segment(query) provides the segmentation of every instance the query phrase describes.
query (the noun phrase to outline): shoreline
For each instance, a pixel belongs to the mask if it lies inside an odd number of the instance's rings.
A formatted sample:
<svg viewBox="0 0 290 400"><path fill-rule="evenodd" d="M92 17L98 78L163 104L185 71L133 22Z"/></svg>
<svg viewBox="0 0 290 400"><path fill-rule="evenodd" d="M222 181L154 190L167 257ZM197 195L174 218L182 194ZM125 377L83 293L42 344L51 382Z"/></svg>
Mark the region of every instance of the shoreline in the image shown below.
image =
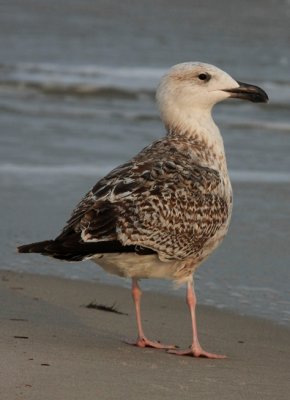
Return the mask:
<svg viewBox="0 0 290 400"><path fill-rule="evenodd" d="M0 270L1 325L0 346L0 400L29 399L111 399L174 399L178 398L191 399L196 392L199 399L254 399L287 399L290 388L289 372L290 366L290 330L286 327L274 324L270 321L237 315L232 312L222 311L208 306L198 305L199 340L206 350L226 354L227 360L212 360L173 356L161 350L142 349L127 345L124 339L136 339L136 323L130 290L103 284ZM152 339L187 347L191 342L190 320L185 300L178 297L146 291L142 299L142 309L145 333ZM121 314L85 308L92 300L107 306L115 306Z"/></svg>

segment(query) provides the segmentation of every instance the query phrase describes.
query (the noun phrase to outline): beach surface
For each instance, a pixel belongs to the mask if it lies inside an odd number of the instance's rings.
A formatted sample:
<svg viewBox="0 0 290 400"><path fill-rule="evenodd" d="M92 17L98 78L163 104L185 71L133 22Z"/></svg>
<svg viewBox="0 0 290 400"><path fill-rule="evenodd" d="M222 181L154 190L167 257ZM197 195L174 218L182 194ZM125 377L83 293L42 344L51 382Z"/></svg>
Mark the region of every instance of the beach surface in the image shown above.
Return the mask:
<svg viewBox="0 0 290 400"><path fill-rule="evenodd" d="M159 350L136 348L125 343L125 339L134 339L136 334L134 311L129 289L95 283L2 271L0 275L1 326L0 345L0 400L39 400L142 399L243 399L284 400L289 399L290 383L290 330L267 321L237 315L206 306L198 307L199 339L206 350L228 355L226 360L212 360L173 356ZM145 291L142 306L145 331L150 338L187 347L190 342L190 321L185 301L178 297ZM93 301L108 306L114 305L121 314L86 308Z"/></svg>

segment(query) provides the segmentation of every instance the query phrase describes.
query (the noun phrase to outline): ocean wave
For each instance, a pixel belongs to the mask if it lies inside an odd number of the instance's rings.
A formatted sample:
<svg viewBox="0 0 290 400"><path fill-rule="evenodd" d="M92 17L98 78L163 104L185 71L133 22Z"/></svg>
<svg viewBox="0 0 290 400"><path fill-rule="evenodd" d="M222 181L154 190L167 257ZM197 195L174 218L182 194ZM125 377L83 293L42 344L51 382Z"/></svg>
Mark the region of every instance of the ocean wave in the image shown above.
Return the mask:
<svg viewBox="0 0 290 400"><path fill-rule="evenodd" d="M232 181L236 183L268 183L277 184L290 183L290 173L286 172L259 171L254 171L230 170L229 173Z"/></svg>
<svg viewBox="0 0 290 400"><path fill-rule="evenodd" d="M224 126L228 127L237 128L241 128L245 130L250 132L254 129L256 129L273 132L274 131L285 132L290 133L290 123L282 121L283 122L276 122L257 120L252 120L248 122L246 121L240 121L227 123L227 121L225 121L221 120Z"/></svg>
<svg viewBox="0 0 290 400"><path fill-rule="evenodd" d="M128 88L109 86L104 86L101 84L92 84L81 83L69 84L61 82L34 82L30 81L22 82L10 80L4 83L0 81L0 85L3 84L7 87L21 89L36 90L48 95L75 96L83 97L84 96L89 97L87 96L115 98L136 99L143 95L153 97L154 93L144 89L132 90Z"/></svg>
<svg viewBox="0 0 290 400"><path fill-rule="evenodd" d="M47 94L54 94L87 96L91 95L105 97L125 97L134 98L141 95L147 95L154 96L155 89L158 82L165 70L156 68L118 68L95 66L68 66L52 64L38 64L20 63L12 65L0 65L0 84L7 87L23 89L37 90Z"/></svg>
<svg viewBox="0 0 290 400"><path fill-rule="evenodd" d="M108 166L99 166L83 164L71 165L29 165L25 164L23 165L4 163L6 164L0 164L0 174L21 176L25 175L46 176L53 176L57 179L62 179L62 177L66 175L85 176L93 176L100 177L112 170L115 166L112 165ZM230 170L229 172L232 181L236 183L290 183L290 172L259 171L237 170Z"/></svg>
<svg viewBox="0 0 290 400"><path fill-rule="evenodd" d="M0 84L13 89L32 90L39 91L46 94L82 96L90 96L135 98L144 95L154 96L157 85L162 75L166 72L166 68L132 67L116 67L84 65L65 65L42 63L18 63L16 64L0 64ZM262 82L254 82L262 87L268 92L270 99L270 106L288 106L290 99L290 81L278 81Z"/></svg>
<svg viewBox="0 0 290 400"><path fill-rule="evenodd" d="M27 175L46 176L51 176L60 177L64 175L74 175L97 176L101 176L109 172L113 168L107 167L99 167L91 165L31 165L23 164L25 165L13 164L6 163L4 164L0 164L0 174L9 174L19 176Z"/></svg>
<svg viewBox="0 0 290 400"><path fill-rule="evenodd" d="M53 103L38 103L21 101L23 102L9 101L4 102L3 100L0 104L0 113L2 112L19 115L20 114L34 116L41 116L66 117L77 119L82 118L88 120L88 119L105 118L109 119L112 118L121 118L130 121L145 121L160 120L159 115L156 109L154 108L150 111L145 109L137 110L129 108L118 109L111 107L98 106L97 107L90 105L83 106L79 104L75 106L64 103L57 102Z"/></svg>

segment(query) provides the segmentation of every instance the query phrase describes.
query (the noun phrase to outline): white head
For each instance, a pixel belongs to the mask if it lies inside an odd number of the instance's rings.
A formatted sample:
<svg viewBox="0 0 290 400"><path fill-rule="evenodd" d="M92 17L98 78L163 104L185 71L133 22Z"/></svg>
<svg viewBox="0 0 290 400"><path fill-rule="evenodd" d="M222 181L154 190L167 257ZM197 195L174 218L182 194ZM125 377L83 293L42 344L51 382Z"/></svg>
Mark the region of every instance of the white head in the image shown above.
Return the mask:
<svg viewBox="0 0 290 400"><path fill-rule="evenodd" d="M186 129L195 124L205 124L206 120L211 121L211 111L213 106L217 103L231 97L236 97L256 102L265 102L268 98L265 92L256 86L244 84L235 80L225 72L212 65L198 62L188 62L173 66L162 79L157 90L156 96L162 119L167 127Z"/></svg>

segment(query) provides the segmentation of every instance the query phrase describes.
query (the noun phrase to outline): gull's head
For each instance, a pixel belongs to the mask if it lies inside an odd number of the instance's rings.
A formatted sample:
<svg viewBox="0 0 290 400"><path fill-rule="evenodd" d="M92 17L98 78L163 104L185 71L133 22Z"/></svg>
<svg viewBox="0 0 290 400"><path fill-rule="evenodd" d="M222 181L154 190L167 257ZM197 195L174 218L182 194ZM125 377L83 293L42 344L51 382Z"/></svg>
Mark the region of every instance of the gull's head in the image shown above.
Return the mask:
<svg viewBox="0 0 290 400"><path fill-rule="evenodd" d="M255 102L267 102L268 98L267 94L260 88L256 86L243 83L235 80L228 74L215 66L198 62L188 62L173 66L162 79L157 90L156 96L162 118L166 125L170 124L170 119L175 118L180 123L182 119L188 120L196 118L199 115L208 115L215 104L228 98L238 98Z"/></svg>

